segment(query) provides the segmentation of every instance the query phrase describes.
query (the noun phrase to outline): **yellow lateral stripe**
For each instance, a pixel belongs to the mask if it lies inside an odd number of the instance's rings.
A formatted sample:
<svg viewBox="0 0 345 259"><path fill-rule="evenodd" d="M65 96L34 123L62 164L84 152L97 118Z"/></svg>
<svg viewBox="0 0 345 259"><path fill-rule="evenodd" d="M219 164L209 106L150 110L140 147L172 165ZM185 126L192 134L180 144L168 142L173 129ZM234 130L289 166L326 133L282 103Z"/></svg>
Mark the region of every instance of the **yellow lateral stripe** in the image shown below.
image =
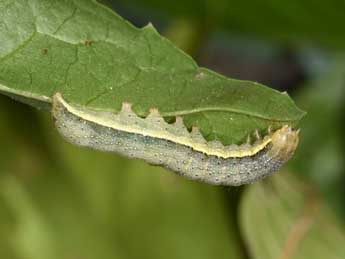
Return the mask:
<svg viewBox="0 0 345 259"><path fill-rule="evenodd" d="M177 136L167 131L158 131L153 129L145 128L140 128L140 129L119 123L108 118L100 116L96 116L81 109L70 105L64 100L60 94L56 94L55 97L69 112L79 117L84 120L92 122L102 126L129 133L137 134L170 141L175 143L189 147L196 151L201 152L207 155L220 157L225 159L228 158L238 158L243 157L252 156L256 154L260 151L264 149L272 140L271 138L272 134L264 137L262 141L253 145L246 145L246 147L240 146L239 150L231 149L225 150L229 146L225 146L218 148L212 147L206 143L197 143L192 141L194 140L190 137L182 136ZM172 124L165 123L168 125L172 126ZM115 116L118 114L112 114Z"/></svg>

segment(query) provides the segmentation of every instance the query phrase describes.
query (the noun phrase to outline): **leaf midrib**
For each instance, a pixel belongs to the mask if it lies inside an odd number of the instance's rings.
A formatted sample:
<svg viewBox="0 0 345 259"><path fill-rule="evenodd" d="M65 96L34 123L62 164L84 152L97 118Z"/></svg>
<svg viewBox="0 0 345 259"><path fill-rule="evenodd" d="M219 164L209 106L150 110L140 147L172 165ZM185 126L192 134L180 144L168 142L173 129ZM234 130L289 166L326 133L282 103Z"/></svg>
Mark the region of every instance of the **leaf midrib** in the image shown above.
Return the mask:
<svg viewBox="0 0 345 259"><path fill-rule="evenodd" d="M294 118L290 119L282 120L283 119L278 120L276 119L263 116L253 113L241 111L237 109L230 108L212 107L201 108L188 110L182 110L174 112L161 112L162 117L181 116L190 115L199 113L212 112L227 112L241 115L248 116L263 120L274 122L292 122L297 121L303 116ZM5 92L25 97L39 101L51 104L52 102L52 98L48 96L38 95L25 91L20 91L20 93L16 90L12 89L0 84L0 90L3 90ZM95 111L113 112L119 112L112 109L102 109L90 108ZM88 106L84 106L84 108L86 107Z"/></svg>

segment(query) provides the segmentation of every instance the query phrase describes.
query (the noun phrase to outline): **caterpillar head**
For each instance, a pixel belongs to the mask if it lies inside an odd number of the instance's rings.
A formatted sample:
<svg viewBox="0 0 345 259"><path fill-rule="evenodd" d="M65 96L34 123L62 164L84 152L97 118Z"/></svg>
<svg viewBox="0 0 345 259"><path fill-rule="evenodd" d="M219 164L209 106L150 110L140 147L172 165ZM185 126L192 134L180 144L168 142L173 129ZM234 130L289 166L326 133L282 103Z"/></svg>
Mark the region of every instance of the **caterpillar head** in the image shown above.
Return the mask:
<svg viewBox="0 0 345 259"><path fill-rule="evenodd" d="M286 161L290 159L293 155L298 145L299 141L299 130L295 130L291 127L287 125L285 125L280 129L274 132L272 135L271 139L272 147L270 151L273 157L277 157L279 160Z"/></svg>

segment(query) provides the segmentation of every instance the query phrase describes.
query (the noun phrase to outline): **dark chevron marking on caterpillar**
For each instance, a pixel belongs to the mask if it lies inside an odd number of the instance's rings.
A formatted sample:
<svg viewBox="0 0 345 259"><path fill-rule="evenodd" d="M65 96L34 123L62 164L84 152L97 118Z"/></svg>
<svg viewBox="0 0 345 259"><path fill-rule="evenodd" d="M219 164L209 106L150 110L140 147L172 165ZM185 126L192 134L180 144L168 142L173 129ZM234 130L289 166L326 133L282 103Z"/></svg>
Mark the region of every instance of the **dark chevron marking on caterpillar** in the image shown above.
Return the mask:
<svg viewBox="0 0 345 259"><path fill-rule="evenodd" d="M130 104L124 103L121 111L117 113L95 111L80 107L69 105L58 92L53 98L53 107L52 112L58 131L70 142L77 145L104 151L114 152L132 158L142 159L151 164L163 166L188 178L216 185L231 185L235 186L250 183L267 176L279 170L281 166L291 158L298 144L298 132L286 125L274 132L269 133L263 138L258 139L254 144L233 145L225 146L219 141L206 141L197 128L193 128L192 132L187 131L181 117L176 117L176 123L168 124L159 113L157 109L152 109L146 118L140 118L132 110Z"/></svg>

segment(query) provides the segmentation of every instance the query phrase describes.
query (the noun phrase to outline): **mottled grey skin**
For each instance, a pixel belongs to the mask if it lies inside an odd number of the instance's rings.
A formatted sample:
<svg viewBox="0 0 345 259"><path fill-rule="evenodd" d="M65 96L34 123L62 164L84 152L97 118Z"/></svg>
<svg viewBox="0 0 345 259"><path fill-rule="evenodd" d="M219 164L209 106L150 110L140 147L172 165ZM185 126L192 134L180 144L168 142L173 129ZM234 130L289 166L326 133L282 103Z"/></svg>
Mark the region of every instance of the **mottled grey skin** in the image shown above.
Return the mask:
<svg viewBox="0 0 345 259"><path fill-rule="evenodd" d="M275 146L273 142L269 144L255 155L239 158L229 158L225 159L214 156L209 156L203 153L194 151L192 148L162 139L158 139L137 134L129 133L102 126L88 121L83 120L71 113L61 105L55 104L53 110L53 114L58 131L70 142L74 144L99 150L113 152L132 158L142 159L153 165L161 165L187 178L208 183L214 185L236 186L244 184L252 183L273 173L279 170L282 165L291 157L296 146L287 149L285 144L286 138L278 138L283 141L282 148Z"/></svg>

